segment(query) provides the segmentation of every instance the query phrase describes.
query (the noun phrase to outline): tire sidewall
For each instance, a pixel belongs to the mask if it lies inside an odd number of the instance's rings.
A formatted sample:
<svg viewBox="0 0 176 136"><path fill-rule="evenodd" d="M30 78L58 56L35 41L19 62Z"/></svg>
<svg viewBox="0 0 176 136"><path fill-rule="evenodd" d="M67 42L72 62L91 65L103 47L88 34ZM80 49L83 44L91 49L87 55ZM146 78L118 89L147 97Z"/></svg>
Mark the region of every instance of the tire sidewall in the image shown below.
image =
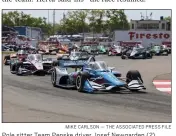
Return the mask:
<svg viewBox="0 0 176 136"><path fill-rule="evenodd" d="M82 90L81 84L83 83L81 82L82 80L81 81L82 77L81 74L79 74L76 79L76 88L79 92L80 91ZM79 80L79 84L78 86L78 82Z"/></svg>
<svg viewBox="0 0 176 136"><path fill-rule="evenodd" d="M89 75L90 77L89 73L85 72L81 73L79 73L76 79L76 89L80 92L84 92L84 84L86 80L90 78ZM77 83L79 79L80 80L80 84L78 87Z"/></svg>
<svg viewBox="0 0 176 136"><path fill-rule="evenodd" d="M22 62L17 62L15 65L15 70L17 75L21 75L19 73L19 69L22 65Z"/></svg>
<svg viewBox="0 0 176 136"><path fill-rule="evenodd" d="M56 87L56 70L55 67L51 74L51 81L54 87L55 85Z"/></svg>

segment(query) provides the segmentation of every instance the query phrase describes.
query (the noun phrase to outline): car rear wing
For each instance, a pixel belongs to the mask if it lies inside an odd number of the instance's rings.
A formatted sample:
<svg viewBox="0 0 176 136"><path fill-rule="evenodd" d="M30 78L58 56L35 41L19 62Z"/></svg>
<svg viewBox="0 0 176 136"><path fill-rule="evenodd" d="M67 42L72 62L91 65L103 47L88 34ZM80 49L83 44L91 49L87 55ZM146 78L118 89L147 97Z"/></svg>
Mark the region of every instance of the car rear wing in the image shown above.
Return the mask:
<svg viewBox="0 0 176 136"><path fill-rule="evenodd" d="M71 55L67 54L62 54L62 57L61 58L66 60L70 58L68 57Z"/></svg>
<svg viewBox="0 0 176 136"><path fill-rule="evenodd" d="M59 67L65 67L78 68L82 68L85 64L87 61L87 59L71 60L69 59L63 59L58 61L59 65Z"/></svg>

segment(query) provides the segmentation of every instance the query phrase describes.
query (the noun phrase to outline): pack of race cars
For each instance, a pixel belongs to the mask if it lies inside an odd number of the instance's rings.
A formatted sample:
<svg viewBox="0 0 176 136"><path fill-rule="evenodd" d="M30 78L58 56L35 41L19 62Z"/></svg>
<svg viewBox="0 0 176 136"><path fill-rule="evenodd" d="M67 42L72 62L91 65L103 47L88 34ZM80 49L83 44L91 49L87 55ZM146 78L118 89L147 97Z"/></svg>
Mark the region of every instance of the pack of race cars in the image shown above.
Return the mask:
<svg viewBox="0 0 176 136"><path fill-rule="evenodd" d="M122 59L150 59L155 55L159 56L163 55L168 56L171 52L171 47L170 47L166 45L153 45L145 47L144 48L141 44L129 45L127 44L128 42L123 46L112 44L114 45L105 45L99 44L95 42L86 42L81 45L79 50L83 52L87 52L87 53L96 55L101 54L107 54L109 56L121 56Z"/></svg>
<svg viewBox="0 0 176 136"><path fill-rule="evenodd" d="M159 56L163 55L168 56L171 52L171 48L170 48L165 45L155 45L148 47L144 47L140 44L139 44L135 46L117 46L115 45L111 46L108 52L108 56L112 56L116 55L117 56L121 56L122 59L150 59L155 55Z"/></svg>
<svg viewBox="0 0 176 136"><path fill-rule="evenodd" d="M109 56L121 56L122 59L149 59L153 57L153 55L167 55L171 53L171 49L165 45L155 45L145 48L140 44L135 45L137 46L125 46L113 45L107 46L95 43L84 43L81 47L75 46L70 46L68 49L65 45L62 49L57 50L55 58L44 58L42 54L44 53L40 54L39 50L32 50L34 49L29 50L21 49L16 53L8 55L4 57L4 65L10 65L10 72L19 76L36 75L40 76L51 75L51 82L54 87L60 87L68 89L76 89L80 92L87 92L92 93L98 91L106 91L121 90L122 88L127 89L131 91L137 91L146 89L143 83L144 83L141 75L138 70L132 70L128 71L125 78L123 78L120 72L116 71L114 67L108 67L104 61L97 61L95 56L99 54L106 54Z"/></svg>
<svg viewBox="0 0 176 136"><path fill-rule="evenodd" d="M60 87L65 88L76 89L80 92L87 92L92 93L98 91L104 91L121 90L122 88L127 89L131 91L137 91L146 89L143 84L143 80L141 75L138 70L132 70L128 71L125 78L123 78L120 72L116 71L114 67L108 67L104 61L96 61L95 55L91 55L85 52L72 51L68 54L63 54L55 59L51 58L45 58L40 54L34 51L30 53L24 50L19 50L17 53L10 55L4 57L4 64L10 65L10 72L19 76L35 75L42 76L47 75L51 75L51 82L54 87Z"/></svg>

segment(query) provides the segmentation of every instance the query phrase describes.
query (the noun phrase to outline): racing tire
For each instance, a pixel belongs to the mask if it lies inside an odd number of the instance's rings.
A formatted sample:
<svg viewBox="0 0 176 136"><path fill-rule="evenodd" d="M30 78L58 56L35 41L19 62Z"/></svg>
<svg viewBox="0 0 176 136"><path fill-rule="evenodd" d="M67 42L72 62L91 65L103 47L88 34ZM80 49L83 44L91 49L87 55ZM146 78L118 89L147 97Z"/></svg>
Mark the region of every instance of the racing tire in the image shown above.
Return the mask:
<svg viewBox="0 0 176 136"><path fill-rule="evenodd" d="M8 65L7 62L7 60L10 60L10 55L6 56L4 58L4 65Z"/></svg>
<svg viewBox="0 0 176 136"><path fill-rule="evenodd" d="M76 88L78 91L79 92L84 92L84 84L85 82L90 76L88 72L81 72L83 73L79 73L76 79Z"/></svg>
<svg viewBox="0 0 176 136"><path fill-rule="evenodd" d="M158 56L161 56L163 54L160 52L154 55Z"/></svg>
<svg viewBox="0 0 176 136"><path fill-rule="evenodd" d="M153 57L153 55L151 53L150 59L154 58Z"/></svg>
<svg viewBox="0 0 176 136"><path fill-rule="evenodd" d="M10 64L10 71L13 75L14 74L16 73L15 68L16 70L15 65L17 64L12 64L14 65Z"/></svg>
<svg viewBox="0 0 176 136"><path fill-rule="evenodd" d="M54 87L58 86L56 84L57 77L56 70L55 67L51 74L51 81Z"/></svg>
<svg viewBox="0 0 176 136"><path fill-rule="evenodd" d="M143 59L146 59L147 57L147 53L145 53L141 54L143 55Z"/></svg>
<svg viewBox="0 0 176 136"><path fill-rule="evenodd" d="M57 57L57 60L62 60L62 57Z"/></svg>
<svg viewBox="0 0 176 136"><path fill-rule="evenodd" d="M169 54L171 54L171 53L172 52L170 48L168 52L169 52Z"/></svg>
<svg viewBox="0 0 176 136"><path fill-rule="evenodd" d="M17 62L15 68L16 75L23 75L18 72L20 67L23 65L23 62Z"/></svg>
<svg viewBox="0 0 176 136"><path fill-rule="evenodd" d="M143 82L140 72L137 70L131 70L127 72L126 76L127 80L125 81L128 83L132 81L133 80L141 80L142 84Z"/></svg>
<svg viewBox="0 0 176 136"><path fill-rule="evenodd" d="M127 84L133 80L140 80L142 84L143 82L143 80L139 71L137 70L131 70L127 72L126 77L127 78L126 81ZM130 91L136 92L139 90L135 89L137 90L132 89Z"/></svg>
<svg viewBox="0 0 176 136"><path fill-rule="evenodd" d="M59 66L59 60L55 60L57 61L53 61L52 64L53 67L58 66Z"/></svg>
<svg viewBox="0 0 176 136"><path fill-rule="evenodd" d="M121 55L121 59L127 59L127 56L125 55Z"/></svg>
<svg viewBox="0 0 176 136"><path fill-rule="evenodd" d="M116 54L116 56L122 56L122 53L118 53L120 54Z"/></svg>
<svg viewBox="0 0 176 136"><path fill-rule="evenodd" d="M169 52L167 50L165 56L168 56L169 54Z"/></svg>
<svg viewBox="0 0 176 136"><path fill-rule="evenodd" d="M153 55L154 54L151 53L147 54L147 57L150 59L154 58L153 57Z"/></svg>

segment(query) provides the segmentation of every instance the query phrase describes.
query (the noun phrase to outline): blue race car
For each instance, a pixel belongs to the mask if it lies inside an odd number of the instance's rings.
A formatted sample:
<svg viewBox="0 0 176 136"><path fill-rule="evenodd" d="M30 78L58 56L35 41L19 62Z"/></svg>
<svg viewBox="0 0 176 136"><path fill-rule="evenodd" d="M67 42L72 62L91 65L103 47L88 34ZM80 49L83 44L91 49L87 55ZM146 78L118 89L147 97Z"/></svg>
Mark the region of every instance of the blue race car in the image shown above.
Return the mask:
<svg viewBox="0 0 176 136"><path fill-rule="evenodd" d="M106 63L103 61L96 61L93 57L86 61L79 61L81 60L65 62L63 61L59 63L62 64L58 67L55 67L51 75L51 81L54 87L58 86L60 87L71 88L75 88L80 92L87 92L92 93L96 91L108 91L116 89L125 88L130 90L131 91L138 91L146 88L144 87L142 78L140 74L137 70L133 70L129 71L126 75L126 78L121 78L121 73L117 71L116 70L115 72L113 67L107 67ZM75 70L71 72L70 69Z"/></svg>

